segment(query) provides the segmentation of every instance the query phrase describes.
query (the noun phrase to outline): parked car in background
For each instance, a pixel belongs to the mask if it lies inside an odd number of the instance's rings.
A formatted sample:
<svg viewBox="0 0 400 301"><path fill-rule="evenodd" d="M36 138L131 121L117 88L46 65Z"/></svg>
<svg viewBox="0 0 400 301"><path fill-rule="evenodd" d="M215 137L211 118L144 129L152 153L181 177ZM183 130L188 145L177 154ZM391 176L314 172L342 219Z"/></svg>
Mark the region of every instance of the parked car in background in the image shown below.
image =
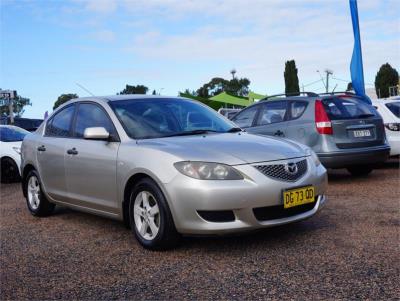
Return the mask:
<svg viewBox="0 0 400 301"><path fill-rule="evenodd" d="M146 248L161 249L173 246L181 234L221 234L280 225L305 219L314 215L324 205L327 180L326 171L312 150L298 143L253 135L244 132L210 108L198 102L187 99L137 95L120 95L108 97L92 97L73 100L58 108L36 132L27 136L22 145L23 192L26 198L29 211L36 216L48 215L54 208L55 204L66 205L76 209L122 220L129 224L138 241Z"/></svg>
<svg viewBox="0 0 400 301"><path fill-rule="evenodd" d="M309 146L316 152L324 166L328 168L347 168L352 175L365 175L370 173L376 164L386 160L390 152L390 148L386 141L384 127L382 119L373 106L365 103L360 97L350 93L343 93L327 94L303 93L299 96L290 96L282 95L269 97L243 110L233 117L232 121L250 133L262 135L269 135L293 140Z"/></svg>
<svg viewBox="0 0 400 301"><path fill-rule="evenodd" d="M242 109L225 108L221 108L218 110L218 114L219 113L229 119L232 119L236 114L242 110Z"/></svg>
<svg viewBox="0 0 400 301"><path fill-rule="evenodd" d="M0 125L0 146L1 182L4 183L13 182L19 180L20 176L21 152L21 143L26 135L30 133L29 132L21 128L15 126L5 125Z"/></svg>
<svg viewBox="0 0 400 301"><path fill-rule="evenodd" d="M373 105L381 115L385 126L386 136L391 148L390 156L400 156L400 97L395 98L373 100Z"/></svg>

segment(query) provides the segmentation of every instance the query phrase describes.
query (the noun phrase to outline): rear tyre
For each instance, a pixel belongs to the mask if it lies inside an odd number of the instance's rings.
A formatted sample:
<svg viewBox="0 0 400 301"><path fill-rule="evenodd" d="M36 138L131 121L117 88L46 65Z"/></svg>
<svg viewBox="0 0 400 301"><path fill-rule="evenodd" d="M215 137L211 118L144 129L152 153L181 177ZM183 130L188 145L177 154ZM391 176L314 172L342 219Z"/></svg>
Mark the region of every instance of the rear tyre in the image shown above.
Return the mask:
<svg viewBox="0 0 400 301"><path fill-rule="evenodd" d="M155 182L148 178L145 178L138 182L133 188L130 195L129 212L129 218L132 231L136 238L143 247L153 250L165 250L175 247L179 241L180 236L175 227L173 219L167 202L162 192Z"/></svg>
<svg viewBox="0 0 400 301"><path fill-rule="evenodd" d="M49 202L42 191L42 186L38 174L35 170L31 170L28 174L26 178L25 183L26 199L28 208L32 215L40 217L46 216L52 213L55 207L55 204Z"/></svg>
<svg viewBox="0 0 400 301"><path fill-rule="evenodd" d="M352 167L348 167L347 169L351 175L356 176L366 176L370 174L372 172L373 168L369 166L350 166Z"/></svg>
<svg viewBox="0 0 400 301"><path fill-rule="evenodd" d="M20 180L20 177L18 167L16 163L13 159L6 157L1 159L1 183L10 183L15 182Z"/></svg>

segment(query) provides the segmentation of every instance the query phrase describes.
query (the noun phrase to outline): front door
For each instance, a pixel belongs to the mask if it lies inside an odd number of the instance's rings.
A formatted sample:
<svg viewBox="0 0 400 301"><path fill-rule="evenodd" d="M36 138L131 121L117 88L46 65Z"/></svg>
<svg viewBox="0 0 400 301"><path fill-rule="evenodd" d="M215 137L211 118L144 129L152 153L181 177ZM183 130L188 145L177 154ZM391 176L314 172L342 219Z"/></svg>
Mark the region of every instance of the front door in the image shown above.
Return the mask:
<svg viewBox="0 0 400 301"><path fill-rule="evenodd" d="M69 202L75 205L86 207L97 210L112 213L117 213L118 209L116 175L117 177L117 156L120 143L113 125L107 113L99 104L85 102L78 105L76 117L73 132L73 138L67 142L66 149L65 165ZM95 140L86 140L83 136L85 129L91 127L103 127L110 133L111 137L109 141Z"/></svg>

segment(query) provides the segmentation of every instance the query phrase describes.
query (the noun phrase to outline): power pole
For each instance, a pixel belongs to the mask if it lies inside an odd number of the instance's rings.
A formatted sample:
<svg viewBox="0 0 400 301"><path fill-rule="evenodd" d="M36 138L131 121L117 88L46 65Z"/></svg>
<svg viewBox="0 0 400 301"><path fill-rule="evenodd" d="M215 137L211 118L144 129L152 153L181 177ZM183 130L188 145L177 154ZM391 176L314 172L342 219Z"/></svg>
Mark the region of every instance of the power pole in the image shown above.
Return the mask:
<svg viewBox="0 0 400 301"><path fill-rule="evenodd" d="M14 124L14 106L13 101L16 96L17 96L17 92L14 90L0 90L0 98L7 100L9 112L10 122L10 124Z"/></svg>
<svg viewBox="0 0 400 301"><path fill-rule="evenodd" d="M329 76L332 75L333 75L333 71L328 69L327 68L324 72L326 73L326 93L329 93Z"/></svg>

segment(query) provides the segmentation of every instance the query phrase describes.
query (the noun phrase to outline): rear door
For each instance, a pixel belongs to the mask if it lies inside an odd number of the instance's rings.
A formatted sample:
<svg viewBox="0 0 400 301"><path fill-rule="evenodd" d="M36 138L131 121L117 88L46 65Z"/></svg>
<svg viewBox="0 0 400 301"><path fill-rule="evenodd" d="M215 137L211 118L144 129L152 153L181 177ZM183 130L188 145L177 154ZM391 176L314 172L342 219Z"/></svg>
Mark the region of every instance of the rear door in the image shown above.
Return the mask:
<svg viewBox="0 0 400 301"><path fill-rule="evenodd" d="M333 140L337 147L343 149L374 146L383 145L385 137L384 128L382 119L373 106L366 103L353 97L333 97L331 98L323 99L322 102L328 115L331 120L333 132Z"/></svg>
<svg viewBox="0 0 400 301"><path fill-rule="evenodd" d="M39 173L46 192L53 198L60 201L65 201L67 198L67 194L64 164L65 149L67 142L71 137L71 127L75 109L75 105L73 104L64 108L57 113L47 122L44 136L42 137L37 145L37 156Z"/></svg>
<svg viewBox="0 0 400 301"><path fill-rule="evenodd" d="M287 106L288 102L286 101L273 101L267 102L260 104L260 110L256 118L255 124L250 128L246 130L251 133L263 135L267 135L279 137L286 137L287 121Z"/></svg>

